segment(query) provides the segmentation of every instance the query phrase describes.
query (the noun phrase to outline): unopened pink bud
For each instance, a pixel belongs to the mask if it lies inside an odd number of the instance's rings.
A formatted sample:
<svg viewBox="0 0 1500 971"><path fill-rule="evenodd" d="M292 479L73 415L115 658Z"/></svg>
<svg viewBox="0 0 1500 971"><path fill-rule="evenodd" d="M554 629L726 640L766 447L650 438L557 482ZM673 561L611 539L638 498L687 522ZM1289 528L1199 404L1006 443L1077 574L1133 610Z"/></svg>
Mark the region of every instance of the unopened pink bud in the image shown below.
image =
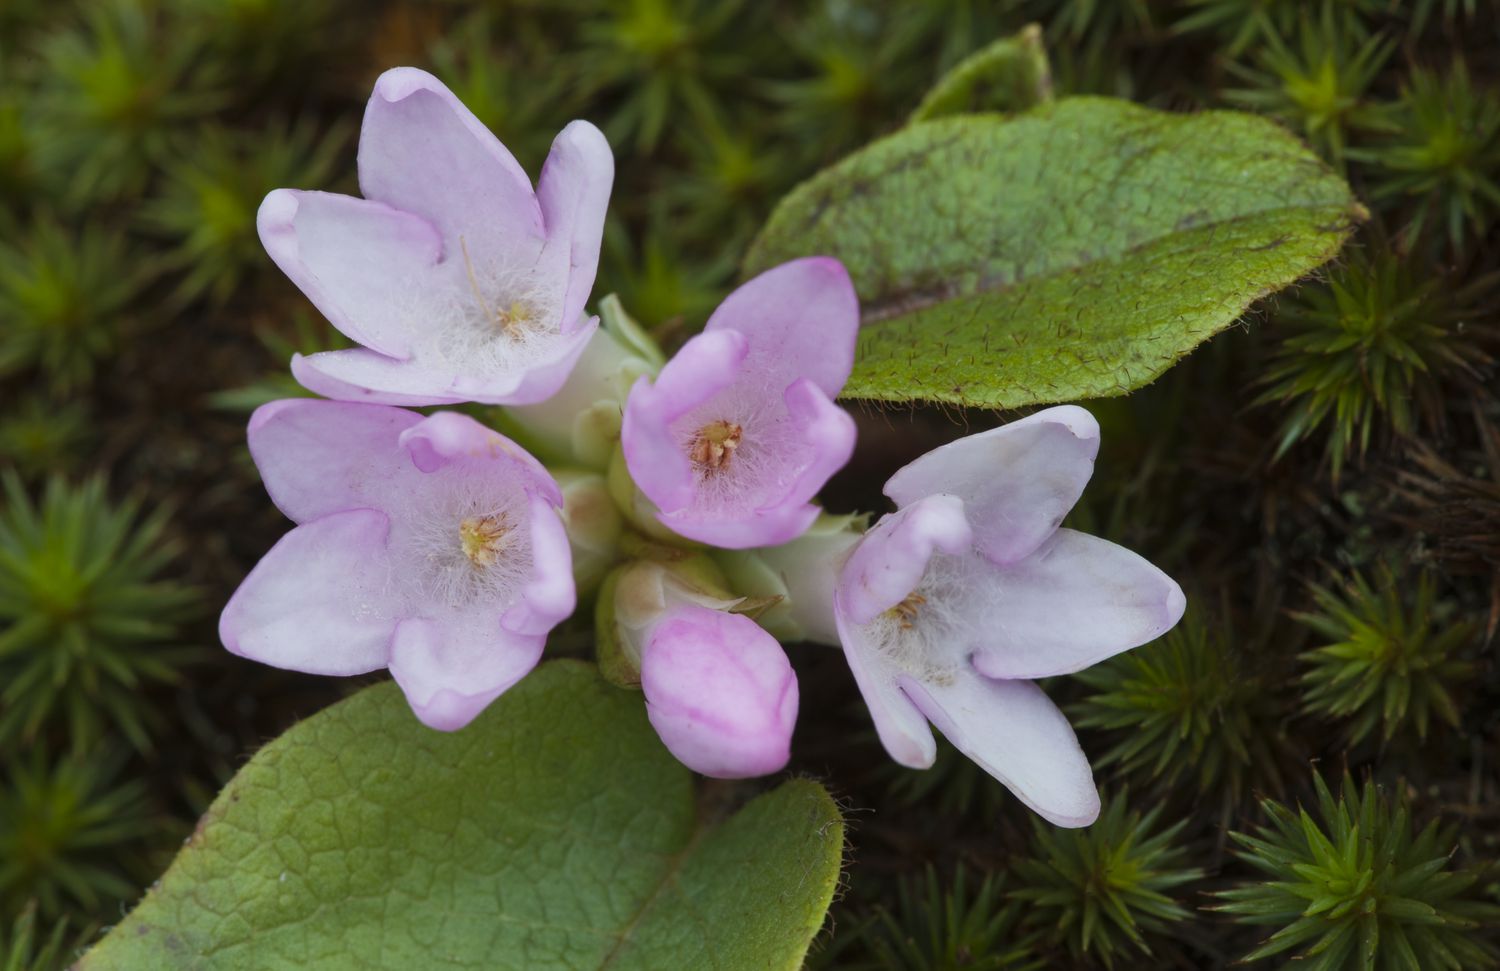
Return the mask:
<svg viewBox="0 0 1500 971"><path fill-rule="evenodd" d="M665 745L683 764L704 775L719 778L743 778L770 774L786 766L798 704L798 689L795 675L779 643L748 617L699 606L682 606L672 611L649 632L642 655L641 677L649 718Z"/></svg>

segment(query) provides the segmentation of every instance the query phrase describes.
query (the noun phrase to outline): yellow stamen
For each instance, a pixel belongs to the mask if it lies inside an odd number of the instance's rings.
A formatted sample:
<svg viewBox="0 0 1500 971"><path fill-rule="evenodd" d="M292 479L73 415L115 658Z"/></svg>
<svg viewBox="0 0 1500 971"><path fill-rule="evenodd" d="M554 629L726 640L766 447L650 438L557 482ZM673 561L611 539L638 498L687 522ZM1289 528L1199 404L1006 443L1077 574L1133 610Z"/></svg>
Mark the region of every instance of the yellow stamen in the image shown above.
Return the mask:
<svg viewBox="0 0 1500 971"><path fill-rule="evenodd" d="M699 430L690 447L689 456L693 463L705 474L718 473L728 466L742 439L742 429L740 425L723 420L717 420L704 426Z"/></svg>
<svg viewBox="0 0 1500 971"><path fill-rule="evenodd" d="M906 630L912 629L914 620L917 616L921 607L927 603L925 596L917 593L912 593L890 610L898 622L901 629Z"/></svg>
<svg viewBox="0 0 1500 971"><path fill-rule="evenodd" d="M465 518L459 525L460 544L465 555L478 567L485 568L492 566L499 560L507 545L506 540L510 532L506 514L499 514Z"/></svg>
<svg viewBox="0 0 1500 971"><path fill-rule="evenodd" d="M492 322L509 337L516 338L530 321L533 315L533 309L528 305L519 301L513 301L508 308L492 308L481 291L464 238L460 235L459 240L469 284L486 318Z"/></svg>
<svg viewBox="0 0 1500 971"><path fill-rule="evenodd" d="M515 338L520 336L532 319L533 311L530 306L519 301L513 301L507 309L497 309L493 316L496 323L508 336Z"/></svg>

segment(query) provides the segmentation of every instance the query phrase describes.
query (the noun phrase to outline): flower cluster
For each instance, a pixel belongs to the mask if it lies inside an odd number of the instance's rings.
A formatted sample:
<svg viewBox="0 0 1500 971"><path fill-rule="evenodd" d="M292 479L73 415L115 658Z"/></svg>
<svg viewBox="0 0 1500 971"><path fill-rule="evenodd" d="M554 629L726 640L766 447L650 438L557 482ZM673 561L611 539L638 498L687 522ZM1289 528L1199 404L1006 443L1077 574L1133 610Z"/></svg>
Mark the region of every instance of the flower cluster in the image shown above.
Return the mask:
<svg viewBox="0 0 1500 971"><path fill-rule="evenodd" d="M642 690L651 724L681 762L707 775L733 778L773 773L788 763L799 685L778 639L841 645L887 750L903 765L930 767L937 751L929 723L1043 817L1061 826L1087 826L1100 812L1090 767L1067 721L1035 680L1076 671L1164 634L1182 615L1185 599L1174 581L1128 549L1059 526L1091 475L1100 437L1096 421L1082 408L1060 406L941 447L900 470L885 486L896 509L871 525L822 515L814 497L854 453L855 422L834 403L853 369L860 305L843 265L825 256L793 260L744 283L668 361L609 298L587 316L614 167L609 145L590 123L575 120L556 139L535 188L507 149L433 76L401 67L379 78L364 117L358 160L362 198L278 188L263 201L257 225L270 256L355 347L292 358L293 376L326 399L285 399L262 406L249 421L249 447L274 502L296 525L251 572L224 610L219 632L231 652L284 668L341 676L388 668L424 724L456 731L539 662L548 635L600 575L601 665ZM503 405L508 438L464 413L397 406Z"/></svg>

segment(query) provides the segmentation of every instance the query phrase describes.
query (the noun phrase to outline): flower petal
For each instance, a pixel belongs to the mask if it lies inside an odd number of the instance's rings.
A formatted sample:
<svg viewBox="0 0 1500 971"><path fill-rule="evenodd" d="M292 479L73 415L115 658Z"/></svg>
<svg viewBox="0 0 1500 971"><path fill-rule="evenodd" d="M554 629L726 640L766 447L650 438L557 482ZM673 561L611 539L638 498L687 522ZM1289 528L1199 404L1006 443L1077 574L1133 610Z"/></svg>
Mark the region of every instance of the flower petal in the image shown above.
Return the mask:
<svg viewBox="0 0 1500 971"><path fill-rule="evenodd" d="M519 446L466 415L456 412L443 411L427 416L402 432L398 444L408 451L414 464L424 473L434 473L453 461L473 457L493 457L495 452L524 454Z"/></svg>
<svg viewBox="0 0 1500 971"><path fill-rule="evenodd" d="M422 617L401 620L391 641L390 671L419 719L429 727L452 732L467 725L491 702L533 669L541 657L545 637L505 632L493 612L473 611L440 620Z"/></svg>
<svg viewBox="0 0 1500 971"><path fill-rule="evenodd" d="M385 667L395 619L386 612L389 565L386 548L390 520L382 513L371 509L354 509L331 514L292 529L263 557L232 596L220 617L219 636L229 652L277 667L316 674L355 675Z"/></svg>
<svg viewBox="0 0 1500 971"><path fill-rule="evenodd" d="M569 539L556 507L545 494L533 494L530 499L530 516L532 573L521 593L520 601L505 612L500 622L506 630L521 634L546 635L552 628L572 614L576 604L576 592ZM548 475L548 483L556 487Z"/></svg>
<svg viewBox="0 0 1500 971"><path fill-rule="evenodd" d="M836 471L844 466L852 455L857 430L851 417L829 400L819 387L806 379L799 379L787 390L785 398L790 420L809 447L810 460L785 491L780 501L748 511L738 518L719 514L706 515L696 510L660 514L658 518L673 531L689 539L726 549L744 549L789 543L809 528L823 510L810 501Z"/></svg>
<svg viewBox="0 0 1500 971"><path fill-rule="evenodd" d="M888 480L884 492L900 507L938 492L962 497L973 523L976 546L998 564L1014 563L1031 553L1054 532L1081 494L1092 473L1099 444L1099 426L1090 413L1075 406L1060 406L1039 412L1018 421L941 446L905 466Z"/></svg>
<svg viewBox="0 0 1500 971"><path fill-rule="evenodd" d="M295 379L310 391L339 400L406 406L447 405L467 402L508 405L532 404L547 399L561 387L597 329L598 318L588 318L570 335L554 338L550 358L503 374L488 374L479 378L456 372L452 364L432 364L419 352L408 360L399 360L362 348L293 355L291 367Z"/></svg>
<svg viewBox="0 0 1500 971"><path fill-rule="evenodd" d="M547 355L503 376L490 375L477 379L467 375L459 375L448 384L465 401L499 405L528 405L546 401L561 389L598 329L599 317L579 318L566 327L562 333L551 337Z"/></svg>
<svg viewBox="0 0 1500 971"><path fill-rule="evenodd" d="M361 344L394 358L408 357L413 343L412 328L431 316L425 303L433 293L434 268L443 258L442 238L432 224L416 215L376 202L331 193L276 189L266 196L259 209L256 222L260 238L271 258L338 330Z"/></svg>
<svg viewBox="0 0 1500 971"><path fill-rule="evenodd" d="M749 350L745 338L734 330L699 334L685 343L652 383L644 377L635 383L626 402L620 440L631 477L646 496L668 515L691 504L697 490L692 464L671 431L671 423L733 383Z"/></svg>
<svg viewBox="0 0 1500 971"><path fill-rule="evenodd" d="M270 496L279 509L295 522L302 523L342 510L364 507L385 509L391 492L400 490L414 478L410 460L397 443L402 432L423 419L419 414L391 407L303 398L278 400L261 406L252 414L248 427L249 448Z"/></svg>
<svg viewBox="0 0 1500 971"><path fill-rule="evenodd" d="M976 630L991 633L983 645L976 645L973 664L985 675L995 678L1039 678L1075 672L1161 636L1180 620L1186 600L1179 586L1159 569L1128 549L1093 536L1062 528L1031 556L1009 567L993 568L989 582L973 584L971 608L987 618L976 623Z"/></svg>
<svg viewBox="0 0 1500 971"><path fill-rule="evenodd" d="M454 378L450 375L433 373L414 361L402 361L362 348L293 355L290 365L294 378L307 390L338 400L404 406L457 404L468 400L452 389Z"/></svg>
<svg viewBox="0 0 1500 971"><path fill-rule="evenodd" d="M537 196L545 225L548 252L544 254L544 261L553 257L552 251L567 259L567 288L564 296L561 326L565 334L577 326L595 279L606 212L614 175L614 160L605 136L592 124L582 120L571 122L555 139L538 181Z"/></svg>
<svg viewBox="0 0 1500 971"><path fill-rule="evenodd" d="M850 622L857 625L869 623L883 612L897 605L918 586L933 555L939 550L955 554L969 551L973 536L961 500L954 496L936 495L927 497L884 517L869 530L847 560L838 582L838 601Z"/></svg>
<svg viewBox="0 0 1500 971"><path fill-rule="evenodd" d="M468 252L509 265L530 264L543 239L543 221L529 178L503 144L433 75L415 68L403 67L388 70L377 80L365 113L358 150L359 180L363 196L424 217L440 230L451 262L459 252L458 240L465 239Z"/></svg>
<svg viewBox="0 0 1500 971"><path fill-rule="evenodd" d="M914 702L951 743L1039 814L1057 826L1073 828L1090 825L1098 816L1100 804L1089 763L1064 715L1036 685L1028 681L994 681L967 671L943 684L903 680L903 686Z"/></svg>
<svg viewBox="0 0 1500 971"><path fill-rule="evenodd" d="M818 385L804 377L790 384L783 396L790 420L798 427L802 437L811 447L811 460L788 490L787 502L805 503L816 495L831 477L849 461L853 454L857 433L854 421L848 413L836 405ZM757 545L786 542L794 537L786 537Z"/></svg>
<svg viewBox="0 0 1500 971"><path fill-rule="evenodd" d="M751 357L747 370L772 376L766 384L783 387L803 376L821 388L830 399L838 396L851 372L860 317L858 300L847 272L838 260L828 257L808 257L787 262L764 272L737 288L715 310L705 327L706 332L729 330L741 333L750 341Z"/></svg>
<svg viewBox="0 0 1500 971"><path fill-rule="evenodd" d="M821 512L819 506L804 502L799 504L788 504L754 512L739 518L696 517L684 514L661 514L657 516L664 525L685 538L725 549L745 549L787 542L800 535L813 523Z"/></svg>
<svg viewBox="0 0 1500 971"><path fill-rule="evenodd" d="M936 745L926 718L898 684L899 672L885 660L878 648L863 637L859 623L852 622L840 595L836 594L834 612L839 637L849 666L871 715L883 746L895 761L910 768L924 769L933 766L936 756Z"/></svg>
<svg viewBox="0 0 1500 971"><path fill-rule="evenodd" d="M543 495L556 507L563 505L560 488L542 464L515 442L464 414L444 411L435 413L413 424L400 434L399 446L410 453L412 463L424 473L436 472L452 461L474 459L504 461L514 467L514 473L524 477L526 490Z"/></svg>

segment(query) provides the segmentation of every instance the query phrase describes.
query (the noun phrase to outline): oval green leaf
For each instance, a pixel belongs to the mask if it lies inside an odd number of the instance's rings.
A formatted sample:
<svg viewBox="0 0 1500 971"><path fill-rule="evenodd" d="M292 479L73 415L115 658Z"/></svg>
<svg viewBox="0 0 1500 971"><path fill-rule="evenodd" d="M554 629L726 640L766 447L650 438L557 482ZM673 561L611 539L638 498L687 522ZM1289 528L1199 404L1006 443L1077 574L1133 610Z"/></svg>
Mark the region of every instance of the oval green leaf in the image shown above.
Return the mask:
<svg viewBox="0 0 1500 971"><path fill-rule="evenodd" d="M850 269L864 314L856 361L844 397L899 402L924 400L965 406L1012 407L1123 394L1152 380L1198 344L1234 321L1252 302L1298 279L1332 257L1364 213L1344 181L1288 132L1268 120L1236 112L1164 113L1110 98L1066 98L1019 116L963 115L912 125L863 149L798 187L779 204L746 257L746 275L802 255L838 256Z"/></svg>
<svg viewBox="0 0 1500 971"><path fill-rule="evenodd" d="M79 963L85 971L176 969L593 969L796 969L823 919L837 881L844 837L839 812L822 786L798 779L753 800L729 819L715 819L695 801L693 779L660 745L646 719L640 696L610 687L591 666L558 660L540 667L462 731L448 735L420 726L391 682L371 687L292 728L257 754L220 794L170 869L133 912Z"/></svg>

